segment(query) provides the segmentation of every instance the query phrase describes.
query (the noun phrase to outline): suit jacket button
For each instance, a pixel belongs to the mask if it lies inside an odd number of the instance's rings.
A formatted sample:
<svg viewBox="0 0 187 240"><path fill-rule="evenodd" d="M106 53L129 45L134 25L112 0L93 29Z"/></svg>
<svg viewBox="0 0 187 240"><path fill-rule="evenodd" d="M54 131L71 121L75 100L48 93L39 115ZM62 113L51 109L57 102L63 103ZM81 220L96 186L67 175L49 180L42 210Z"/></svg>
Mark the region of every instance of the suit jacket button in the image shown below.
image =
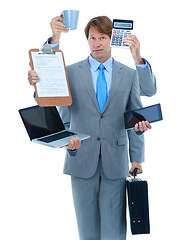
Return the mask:
<svg viewBox="0 0 187 240"><path fill-rule="evenodd" d="M99 141L102 139L98 138L96 139Z"/></svg>

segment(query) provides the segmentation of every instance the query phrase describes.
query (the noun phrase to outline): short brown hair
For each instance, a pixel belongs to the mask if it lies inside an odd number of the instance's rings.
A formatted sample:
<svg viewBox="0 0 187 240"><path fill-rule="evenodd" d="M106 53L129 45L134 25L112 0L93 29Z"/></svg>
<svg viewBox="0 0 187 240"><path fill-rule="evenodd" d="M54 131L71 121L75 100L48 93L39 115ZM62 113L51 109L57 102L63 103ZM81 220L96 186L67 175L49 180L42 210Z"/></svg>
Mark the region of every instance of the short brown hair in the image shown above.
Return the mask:
<svg viewBox="0 0 187 240"><path fill-rule="evenodd" d="M106 34L111 38L113 24L111 20L106 16L97 16L99 17L92 18L88 23L86 26L84 31L85 31L86 38L88 39L89 35L89 31L90 27L92 27L97 28L99 32Z"/></svg>

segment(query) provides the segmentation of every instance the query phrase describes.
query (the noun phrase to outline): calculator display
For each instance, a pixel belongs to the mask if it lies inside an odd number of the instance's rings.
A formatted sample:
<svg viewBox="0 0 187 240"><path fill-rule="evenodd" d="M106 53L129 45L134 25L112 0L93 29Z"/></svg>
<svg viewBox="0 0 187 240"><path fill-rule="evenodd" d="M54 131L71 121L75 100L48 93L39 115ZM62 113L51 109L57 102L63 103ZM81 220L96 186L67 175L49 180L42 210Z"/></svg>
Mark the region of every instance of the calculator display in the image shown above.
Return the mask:
<svg viewBox="0 0 187 240"><path fill-rule="evenodd" d="M132 28L132 24L130 23L116 22L114 23L114 27L125 28L127 28L131 29Z"/></svg>

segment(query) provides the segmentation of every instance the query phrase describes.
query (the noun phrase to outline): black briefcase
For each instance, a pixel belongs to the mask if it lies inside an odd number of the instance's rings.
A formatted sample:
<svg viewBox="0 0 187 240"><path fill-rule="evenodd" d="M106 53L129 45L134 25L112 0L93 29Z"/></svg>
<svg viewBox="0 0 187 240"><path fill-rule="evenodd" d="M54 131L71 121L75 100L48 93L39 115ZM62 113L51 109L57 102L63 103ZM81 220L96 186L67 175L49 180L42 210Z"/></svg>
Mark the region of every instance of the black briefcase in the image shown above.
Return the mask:
<svg viewBox="0 0 187 240"><path fill-rule="evenodd" d="M127 183L128 203L129 207L130 221L131 231L133 235L138 234L149 234L150 232L149 210L148 197L148 186L147 182L142 180L136 176L138 174L136 173L135 172L135 176L127 179Z"/></svg>

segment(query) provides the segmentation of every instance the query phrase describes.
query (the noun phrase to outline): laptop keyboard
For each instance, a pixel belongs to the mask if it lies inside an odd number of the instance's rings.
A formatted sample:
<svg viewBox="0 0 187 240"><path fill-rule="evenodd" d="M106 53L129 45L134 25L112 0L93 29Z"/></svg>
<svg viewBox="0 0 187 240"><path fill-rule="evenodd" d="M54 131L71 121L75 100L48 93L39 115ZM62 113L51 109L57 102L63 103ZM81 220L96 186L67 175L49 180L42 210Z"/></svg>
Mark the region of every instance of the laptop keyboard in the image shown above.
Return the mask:
<svg viewBox="0 0 187 240"><path fill-rule="evenodd" d="M63 132L62 132L49 136L39 139L39 140L43 142L48 143L58 140L71 136L75 135L76 134L71 132L65 131Z"/></svg>

